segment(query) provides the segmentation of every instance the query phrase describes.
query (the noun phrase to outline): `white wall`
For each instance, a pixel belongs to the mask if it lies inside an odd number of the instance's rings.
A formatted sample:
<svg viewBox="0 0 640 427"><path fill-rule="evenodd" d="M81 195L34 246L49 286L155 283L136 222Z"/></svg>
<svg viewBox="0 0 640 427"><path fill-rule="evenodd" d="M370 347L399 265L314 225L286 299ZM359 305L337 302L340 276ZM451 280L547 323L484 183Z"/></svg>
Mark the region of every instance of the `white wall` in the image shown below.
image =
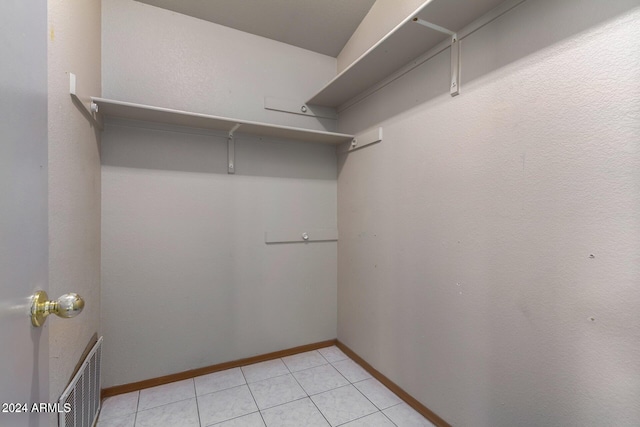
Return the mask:
<svg viewBox="0 0 640 427"><path fill-rule="evenodd" d="M336 150L329 146L236 136L236 175L227 175L227 145L225 135L195 130L181 131L174 128L119 121L108 124L102 139L102 281L102 322L105 338L103 387L124 384L337 337L337 246L335 242L265 245L265 231L337 228ZM132 1L103 1L103 92L106 97L189 110L322 129L326 125L312 118L263 110L264 95L302 100L335 74L335 59Z"/></svg>
<svg viewBox="0 0 640 427"><path fill-rule="evenodd" d="M338 282L338 339L454 426L636 426L640 421L640 335L640 287L640 60L640 10L638 1L534 1L529 0L462 41L462 88L459 97L448 96L449 52L444 52L340 114L340 132L357 132L382 123L385 141L339 158L338 172Z"/></svg>
<svg viewBox="0 0 640 427"><path fill-rule="evenodd" d="M100 2L76 0L62 2L49 0L48 9L49 28L48 35L48 92L49 164L49 296L54 299L65 293L76 292L85 299L85 309L77 318L66 320L55 318L47 322L50 327L50 401L56 401L72 377L76 365L95 334L99 333L100 302L100 180L99 135L69 97L69 71L78 76L80 90L87 95L101 94L100 72Z"/></svg>
<svg viewBox="0 0 640 427"><path fill-rule="evenodd" d="M364 53L425 2L425 0L377 0L343 48L337 58L337 68L338 72L342 71L350 65Z"/></svg>
<svg viewBox="0 0 640 427"><path fill-rule="evenodd" d="M317 89L336 75L336 59L272 40L130 0L110 0L103 3L103 97L209 114L323 130L335 129L335 121L282 113L264 109L264 96L277 97L302 103L313 95Z"/></svg>

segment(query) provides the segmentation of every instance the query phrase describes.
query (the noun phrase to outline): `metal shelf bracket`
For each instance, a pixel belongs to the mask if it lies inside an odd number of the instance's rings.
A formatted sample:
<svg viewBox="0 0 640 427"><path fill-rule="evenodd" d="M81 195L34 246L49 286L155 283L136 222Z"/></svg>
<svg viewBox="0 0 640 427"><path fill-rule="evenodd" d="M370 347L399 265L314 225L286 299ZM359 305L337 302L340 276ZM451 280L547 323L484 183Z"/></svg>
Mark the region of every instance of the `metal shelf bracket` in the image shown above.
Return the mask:
<svg viewBox="0 0 640 427"><path fill-rule="evenodd" d="M77 81L75 73L69 73L70 83L69 91L73 102L79 108L82 113L90 122L94 127L102 131L104 128L101 117L98 111L98 105L88 98L91 102L87 103L78 95L77 88Z"/></svg>
<svg viewBox="0 0 640 427"><path fill-rule="evenodd" d="M235 174L235 143L234 132L242 125L236 123L233 128L229 131L227 140L228 144L228 174Z"/></svg>
<svg viewBox="0 0 640 427"><path fill-rule="evenodd" d="M337 153L340 154L348 153L353 151L358 150L369 145L381 142L383 139L383 127L378 127L357 135L351 142L344 143L337 148Z"/></svg>
<svg viewBox="0 0 640 427"><path fill-rule="evenodd" d="M460 56L459 41L457 33L440 26L416 17L412 21L421 25L434 30L451 36L451 74L450 93L452 97L459 95L460 77Z"/></svg>
<svg viewBox="0 0 640 427"><path fill-rule="evenodd" d="M452 97L459 95L460 77L460 55L459 42L457 34L453 34L451 41L451 80L450 93Z"/></svg>

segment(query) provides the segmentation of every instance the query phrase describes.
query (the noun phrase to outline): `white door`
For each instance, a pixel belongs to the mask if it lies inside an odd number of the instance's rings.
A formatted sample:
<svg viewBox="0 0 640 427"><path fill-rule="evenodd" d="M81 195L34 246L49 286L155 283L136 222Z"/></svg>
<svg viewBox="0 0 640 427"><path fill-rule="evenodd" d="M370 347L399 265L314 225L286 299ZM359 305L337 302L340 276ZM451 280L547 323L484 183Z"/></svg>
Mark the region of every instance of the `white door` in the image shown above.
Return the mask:
<svg viewBox="0 0 640 427"><path fill-rule="evenodd" d="M31 413L15 413L18 404L48 402L48 326L34 328L27 314L29 310L29 298L36 289L47 289L48 267L47 191L47 1L1 0L0 5L0 406L0 427L43 427L49 424L49 414Z"/></svg>

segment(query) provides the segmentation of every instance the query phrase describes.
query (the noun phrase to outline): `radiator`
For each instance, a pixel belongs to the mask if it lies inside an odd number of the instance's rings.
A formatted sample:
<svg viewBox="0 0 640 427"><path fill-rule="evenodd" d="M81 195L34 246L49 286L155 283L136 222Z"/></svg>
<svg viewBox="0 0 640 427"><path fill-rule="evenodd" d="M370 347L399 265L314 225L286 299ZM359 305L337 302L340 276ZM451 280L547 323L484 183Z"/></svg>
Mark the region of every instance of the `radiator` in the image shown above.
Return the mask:
<svg viewBox="0 0 640 427"><path fill-rule="evenodd" d="M70 412L59 411L59 427L92 427L95 423L100 409L101 371L101 354L103 338L100 337L83 362L82 365L70 383L61 396L58 403L60 408L64 408L66 403L70 408Z"/></svg>

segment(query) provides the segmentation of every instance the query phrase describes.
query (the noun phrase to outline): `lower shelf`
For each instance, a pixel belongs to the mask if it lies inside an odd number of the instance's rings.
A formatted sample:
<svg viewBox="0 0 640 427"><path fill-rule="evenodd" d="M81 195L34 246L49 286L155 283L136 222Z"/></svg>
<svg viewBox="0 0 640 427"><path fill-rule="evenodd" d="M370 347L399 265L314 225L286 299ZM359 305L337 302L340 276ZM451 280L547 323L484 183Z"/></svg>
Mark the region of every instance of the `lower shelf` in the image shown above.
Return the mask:
<svg viewBox="0 0 640 427"><path fill-rule="evenodd" d="M104 116L162 123L188 127L223 131L233 133L248 134L299 141L337 145L354 140L352 135L261 123L203 114L152 106L126 102L96 97L92 97L92 101L97 105L99 114Z"/></svg>

